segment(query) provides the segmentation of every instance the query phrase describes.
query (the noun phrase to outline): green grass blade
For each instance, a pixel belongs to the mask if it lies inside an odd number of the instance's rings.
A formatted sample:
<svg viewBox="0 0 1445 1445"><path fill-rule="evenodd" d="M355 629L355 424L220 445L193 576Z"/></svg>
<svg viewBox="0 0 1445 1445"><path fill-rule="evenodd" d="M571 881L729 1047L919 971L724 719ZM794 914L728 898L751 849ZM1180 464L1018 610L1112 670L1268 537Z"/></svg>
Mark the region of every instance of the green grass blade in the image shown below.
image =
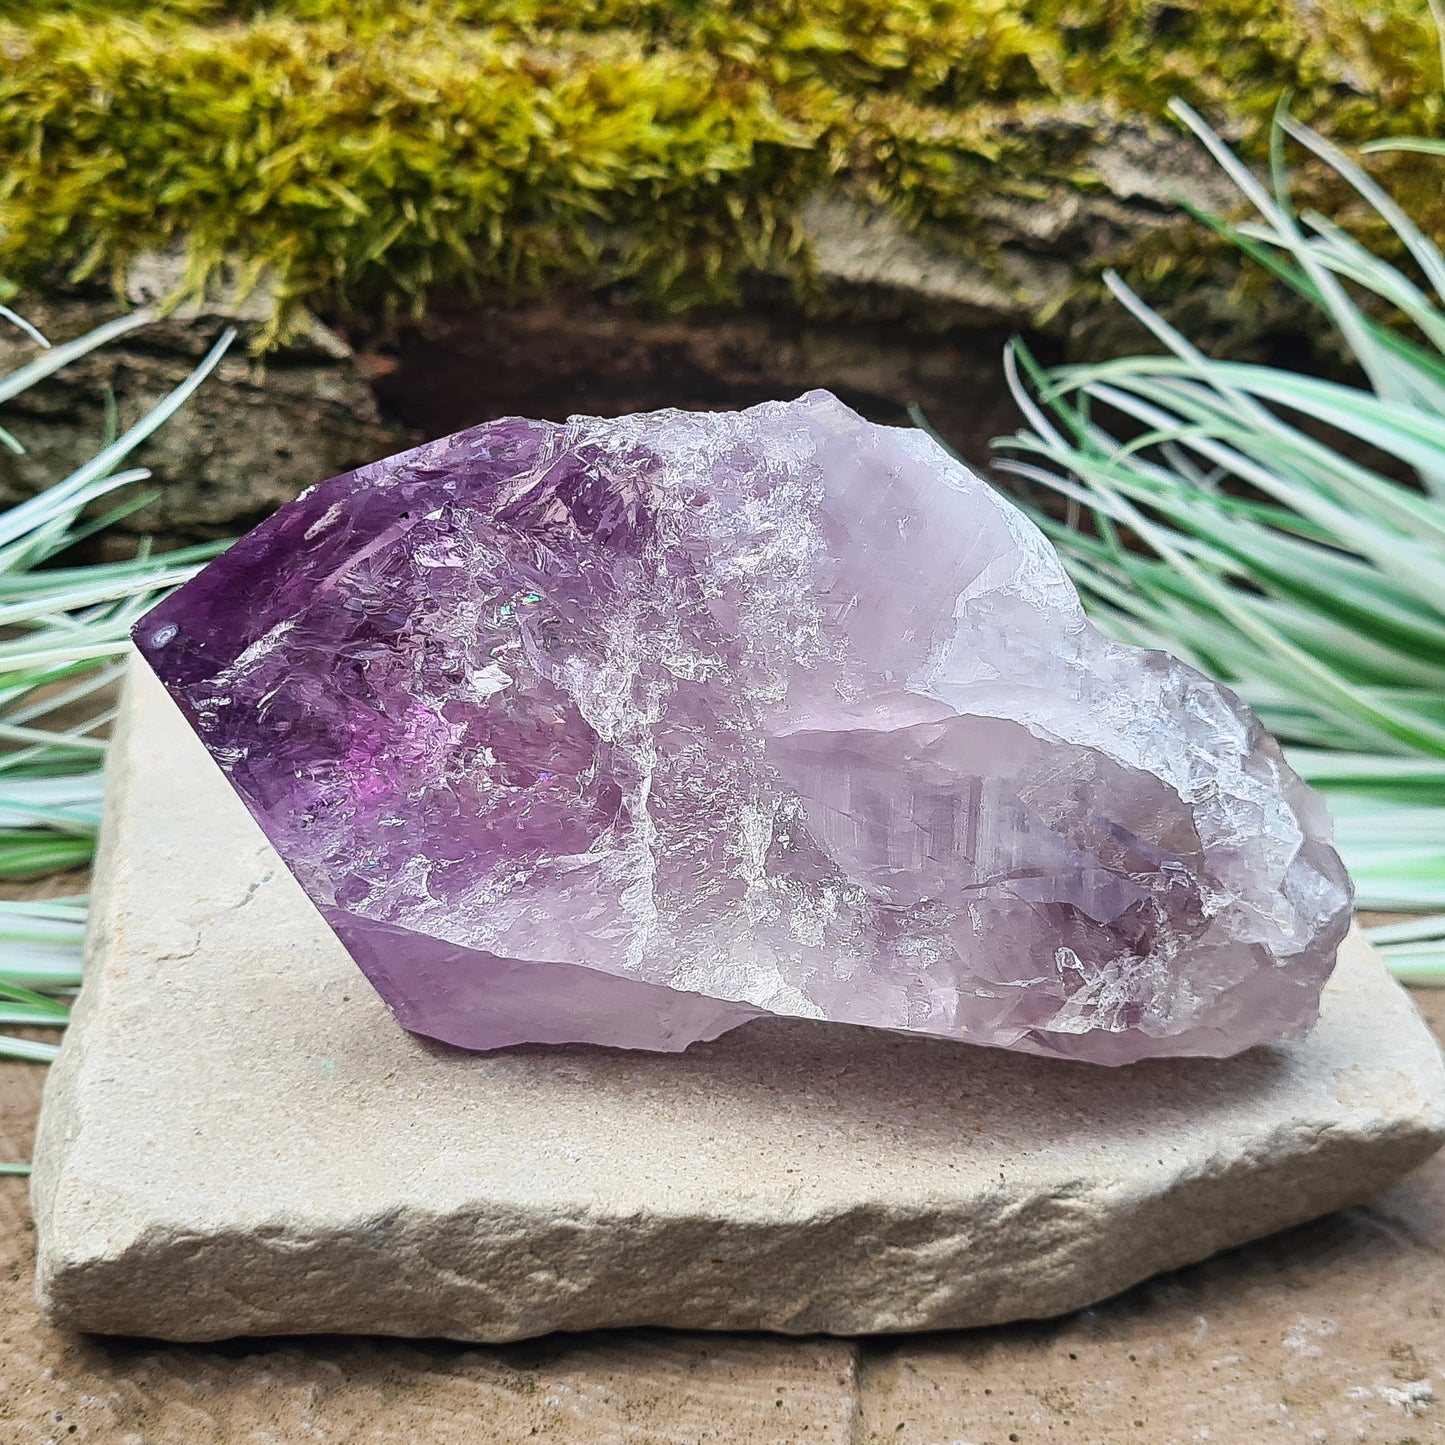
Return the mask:
<svg viewBox="0 0 1445 1445"><path fill-rule="evenodd" d="M1361 151L1368 154L1395 152L1424 154L1434 156L1445 156L1445 139L1424 137L1400 137L1366 142L1360 146Z"/></svg>

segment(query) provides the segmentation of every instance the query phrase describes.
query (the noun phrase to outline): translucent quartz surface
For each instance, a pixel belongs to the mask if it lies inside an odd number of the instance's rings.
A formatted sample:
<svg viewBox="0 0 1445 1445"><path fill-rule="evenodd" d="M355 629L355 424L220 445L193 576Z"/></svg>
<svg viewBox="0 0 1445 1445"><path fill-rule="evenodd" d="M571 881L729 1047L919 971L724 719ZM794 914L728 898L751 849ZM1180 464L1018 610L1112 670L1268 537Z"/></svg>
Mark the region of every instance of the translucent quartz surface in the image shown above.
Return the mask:
<svg viewBox="0 0 1445 1445"><path fill-rule="evenodd" d="M826 392L734 413L502 421L463 432L326 482L287 505L141 621L135 641L297 878L404 1026L467 1048L568 1041L675 1050L765 1014L831 1019L1112 1064L1163 1054L1225 1055L1308 1027L1349 917L1350 894L1323 808L1235 696L1171 658L1110 642L1088 623L1052 549L1028 520L920 432L869 425Z"/></svg>

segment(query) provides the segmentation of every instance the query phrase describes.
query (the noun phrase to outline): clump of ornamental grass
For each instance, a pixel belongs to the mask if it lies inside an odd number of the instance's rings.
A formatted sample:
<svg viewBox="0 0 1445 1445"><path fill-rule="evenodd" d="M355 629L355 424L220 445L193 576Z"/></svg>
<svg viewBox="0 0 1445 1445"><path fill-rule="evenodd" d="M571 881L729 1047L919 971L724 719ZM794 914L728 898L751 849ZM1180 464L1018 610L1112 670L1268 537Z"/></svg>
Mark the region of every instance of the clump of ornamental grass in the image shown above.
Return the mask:
<svg viewBox="0 0 1445 1445"><path fill-rule="evenodd" d="M1167 650L1234 687L1284 743L1294 767L1328 798L1361 909L1425 914L1371 931L1400 977L1445 984L1445 256L1383 187L1330 142L1281 112L1276 124L1271 185L1263 184L1186 104L1173 107L1229 175L1256 214L1238 223L1199 218L1319 310L1359 368L1363 385L1348 384L1264 365L1210 359L1112 274L1109 288L1163 347L1163 353L1043 370L1021 343L1010 347L1005 364L1028 425L996 443L1009 455L1001 470L1067 498L1067 517L1038 506L1032 514L1057 547L1097 624L1122 641ZM1402 261L1388 261L1330 218L1293 205L1284 150L1290 139L1334 171L1392 235ZM1424 142L1381 142L1375 148L1445 149Z"/></svg>
<svg viewBox="0 0 1445 1445"><path fill-rule="evenodd" d="M216 365L234 337L228 331L189 377L139 421L118 435L112 423L94 456L71 475L0 515L0 883L11 883L86 865L92 857L99 818L105 739L132 624L171 588L188 578L217 547L195 547L152 558L144 548L131 560L76 566L57 565L79 543L152 501L154 494L134 490L149 473L125 465L130 454L180 407ZM0 1057L47 1062L57 1052L55 1043L10 1034L6 1029L60 1029L68 1021L70 1000L80 981L80 951L87 899L79 897L0 901ZM0 404L10 400L77 358L152 319L145 311L122 317L74 341L55 347L14 313L0 306L0 318L25 329L40 351L34 360L0 379ZM23 443L0 427L0 445L19 453ZM0 1172L19 1172L26 1166L0 1166Z"/></svg>

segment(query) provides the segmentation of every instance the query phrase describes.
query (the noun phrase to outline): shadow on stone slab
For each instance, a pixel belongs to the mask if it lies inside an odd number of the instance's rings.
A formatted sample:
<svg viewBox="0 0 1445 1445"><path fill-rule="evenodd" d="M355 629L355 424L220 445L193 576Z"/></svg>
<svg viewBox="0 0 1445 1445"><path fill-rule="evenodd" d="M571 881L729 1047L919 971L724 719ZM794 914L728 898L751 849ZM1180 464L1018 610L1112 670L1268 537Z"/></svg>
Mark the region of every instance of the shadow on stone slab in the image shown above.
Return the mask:
<svg viewBox="0 0 1445 1445"><path fill-rule="evenodd" d="M971 1096L1047 1099L1054 1135L1065 1138L1075 1130L1100 1149L1135 1137L1145 1128L1165 1139L1173 1132L1210 1131L1213 1115L1266 1104L1291 1070L1290 1054L1278 1046L1260 1046L1228 1059L1156 1059L1111 1069L842 1024L761 1018L676 1055L578 1044L513 1046L482 1056L417 1035L417 1046L441 1068L479 1067L484 1059L523 1074L542 1068L554 1077L567 1076L585 1091L625 1088L640 1100L691 1090L725 1096L752 1117L842 1135L886 1124L902 1147L948 1153L959 1149L960 1105ZM1006 1106L969 1124L970 1132L1005 1139L1015 1111Z"/></svg>

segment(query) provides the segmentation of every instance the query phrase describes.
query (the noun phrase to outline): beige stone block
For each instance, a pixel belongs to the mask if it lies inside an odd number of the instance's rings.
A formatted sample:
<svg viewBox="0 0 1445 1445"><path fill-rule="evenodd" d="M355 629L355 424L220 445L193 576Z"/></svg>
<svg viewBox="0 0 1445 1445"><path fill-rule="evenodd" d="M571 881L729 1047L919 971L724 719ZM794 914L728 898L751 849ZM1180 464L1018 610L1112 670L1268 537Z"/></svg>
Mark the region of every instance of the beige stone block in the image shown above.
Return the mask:
<svg viewBox="0 0 1445 1445"><path fill-rule="evenodd" d="M1445 1068L1415 1009L1359 939L1346 946L1319 1025L1306 1040L1226 1061L1164 1060L1117 1071L804 1021L762 1021L679 1056L536 1046L477 1056L434 1045L401 1031L335 941L151 677L137 666L113 760L84 998L46 1092L34 1177L40 1302L55 1321L83 1329L185 1340L312 1331L371 1332L492 1342L611 1324L843 1333L945 1328L1053 1315L1100 1300L1144 1278L1376 1194L1433 1151L1445 1135Z"/></svg>

